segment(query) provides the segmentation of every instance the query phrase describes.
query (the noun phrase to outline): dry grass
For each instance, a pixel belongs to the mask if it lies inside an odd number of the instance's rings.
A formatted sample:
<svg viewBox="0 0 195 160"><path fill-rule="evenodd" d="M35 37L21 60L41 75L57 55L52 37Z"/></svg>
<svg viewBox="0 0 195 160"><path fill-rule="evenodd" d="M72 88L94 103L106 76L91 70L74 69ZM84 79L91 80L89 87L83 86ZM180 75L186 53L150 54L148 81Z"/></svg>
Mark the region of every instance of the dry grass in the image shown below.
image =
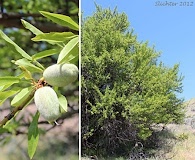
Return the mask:
<svg viewBox="0 0 195 160"><path fill-rule="evenodd" d="M177 140L171 151L168 153L167 153L166 157L173 157L170 159L175 160L195 160L195 128L194 130L191 126L190 119L193 117L195 117L195 99L191 99L191 100L185 103L186 109L186 116L189 121L186 121L186 123L181 125L172 124L167 126L167 129L173 133L177 138Z"/></svg>
<svg viewBox="0 0 195 160"><path fill-rule="evenodd" d="M187 139L189 140L186 140L178 145L174 147L173 151L176 151L175 154L176 152L176 156L172 159L175 160L194 160L195 156L195 148L194 144L195 140L194 134L193 136L191 136Z"/></svg>
<svg viewBox="0 0 195 160"><path fill-rule="evenodd" d="M185 137L182 141L181 139L179 143L178 141L177 143L173 148L171 152L168 154L175 156L171 159L174 160L194 160L195 158L195 137L194 133L191 133L186 131L186 132L180 135L180 139L182 136Z"/></svg>

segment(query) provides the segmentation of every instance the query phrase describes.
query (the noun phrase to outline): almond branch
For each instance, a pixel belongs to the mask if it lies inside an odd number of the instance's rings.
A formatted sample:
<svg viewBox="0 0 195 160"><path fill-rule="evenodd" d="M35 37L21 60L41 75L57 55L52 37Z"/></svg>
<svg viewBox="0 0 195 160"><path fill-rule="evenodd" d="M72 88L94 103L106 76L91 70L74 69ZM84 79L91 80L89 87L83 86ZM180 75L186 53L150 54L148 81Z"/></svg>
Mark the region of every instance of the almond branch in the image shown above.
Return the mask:
<svg viewBox="0 0 195 160"><path fill-rule="evenodd" d="M21 105L15 108L10 112L12 113L10 113L6 116L4 118L0 123L0 127L2 127L10 120L14 117L17 112L22 110L32 99L34 95L35 91L36 90L32 90L31 93Z"/></svg>

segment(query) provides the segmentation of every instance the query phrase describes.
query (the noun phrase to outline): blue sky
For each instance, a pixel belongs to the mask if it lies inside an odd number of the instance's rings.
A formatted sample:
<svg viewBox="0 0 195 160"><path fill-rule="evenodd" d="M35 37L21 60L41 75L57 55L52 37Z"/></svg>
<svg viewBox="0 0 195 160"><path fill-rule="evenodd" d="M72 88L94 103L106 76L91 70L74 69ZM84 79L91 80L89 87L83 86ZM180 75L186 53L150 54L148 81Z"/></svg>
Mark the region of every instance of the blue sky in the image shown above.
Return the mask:
<svg viewBox="0 0 195 160"><path fill-rule="evenodd" d="M155 50L162 52L161 56L159 60L163 61L166 66L172 67L174 64L179 63L180 65L180 73L185 77L183 81L183 93L178 96L186 99L184 100L188 100L195 97L195 33L195 1L188 1L190 5L192 4L193 6L180 6L183 1L174 0L168 2L174 2L178 4L175 6L154 6L158 1L152 0L137 0L133 1L121 0L81 0L81 9L84 15L84 17L92 15L95 11L95 7L94 2L99 5L103 8L108 8L113 9L117 7L118 12L127 14L128 18L130 22L130 27L134 29L134 33L138 36L138 41L147 41L148 39L150 45L155 45ZM165 1L159 1L161 2L167 2Z"/></svg>

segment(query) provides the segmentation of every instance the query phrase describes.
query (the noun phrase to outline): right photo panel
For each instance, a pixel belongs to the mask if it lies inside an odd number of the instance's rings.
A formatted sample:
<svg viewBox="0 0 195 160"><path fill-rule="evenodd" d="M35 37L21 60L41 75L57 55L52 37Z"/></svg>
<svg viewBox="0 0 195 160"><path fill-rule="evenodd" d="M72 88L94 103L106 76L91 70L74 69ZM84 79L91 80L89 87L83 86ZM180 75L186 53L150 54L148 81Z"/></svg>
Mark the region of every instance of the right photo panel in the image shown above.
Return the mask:
<svg viewBox="0 0 195 160"><path fill-rule="evenodd" d="M195 50L195 23L194 19L195 11L195 1L151 1L139 0L135 1L103 0L90 1L82 0L81 5L81 101L81 141L81 160L146 160L164 160L168 159L175 160L195 160L195 94L194 90L195 86L194 58Z"/></svg>

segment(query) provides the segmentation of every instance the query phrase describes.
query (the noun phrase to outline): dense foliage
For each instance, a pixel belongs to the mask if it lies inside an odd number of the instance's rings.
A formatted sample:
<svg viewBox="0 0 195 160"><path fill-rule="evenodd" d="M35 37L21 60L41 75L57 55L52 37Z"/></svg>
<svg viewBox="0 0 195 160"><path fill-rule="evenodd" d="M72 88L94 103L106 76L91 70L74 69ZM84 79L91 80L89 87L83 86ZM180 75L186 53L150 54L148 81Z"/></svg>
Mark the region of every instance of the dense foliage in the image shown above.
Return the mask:
<svg viewBox="0 0 195 160"><path fill-rule="evenodd" d="M156 52L154 48L150 47L147 42L139 42L133 32L129 27L129 23L125 14L119 14L116 10L112 11L107 9L104 10L97 6L97 10L94 15L83 20L82 25L82 41L81 45L82 65L82 101L81 105L82 111L82 154L106 154L108 155L119 154L117 155L126 154L135 143L141 141L145 141L152 136L154 126L161 123L165 124L175 122L179 122L183 119L182 106L182 99L177 98L178 93L182 92L182 77L178 75L179 67L177 64L172 67L166 67L163 63L158 60L160 53Z"/></svg>
<svg viewBox="0 0 195 160"><path fill-rule="evenodd" d="M36 52L40 52L47 49L51 49L53 46L50 44L43 42L32 43L31 38L34 37L33 33L25 29L20 20L23 19L30 23L34 26L40 30L45 33L52 32L59 32L70 31L78 35L78 31L70 30L70 28L58 25L45 18L41 15L39 11L47 11L53 13L57 13L69 16L76 22L78 23L78 12L79 8L78 4L79 0L56 0L58 1L50 0L32 0L34 1L26 0L10 0L8 1L0 1L0 7L3 12L2 14L0 10L0 29L22 48L31 55L35 54ZM0 38L0 70L1 68L0 76L7 75L15 75L15 69L13 63L11 63L11 59L17 59L20 57L12 51L9 46L7 46L5 42ZM53 57L41 59L40 62L46 64L55 63L57 56L51 56Z"/></svg>

